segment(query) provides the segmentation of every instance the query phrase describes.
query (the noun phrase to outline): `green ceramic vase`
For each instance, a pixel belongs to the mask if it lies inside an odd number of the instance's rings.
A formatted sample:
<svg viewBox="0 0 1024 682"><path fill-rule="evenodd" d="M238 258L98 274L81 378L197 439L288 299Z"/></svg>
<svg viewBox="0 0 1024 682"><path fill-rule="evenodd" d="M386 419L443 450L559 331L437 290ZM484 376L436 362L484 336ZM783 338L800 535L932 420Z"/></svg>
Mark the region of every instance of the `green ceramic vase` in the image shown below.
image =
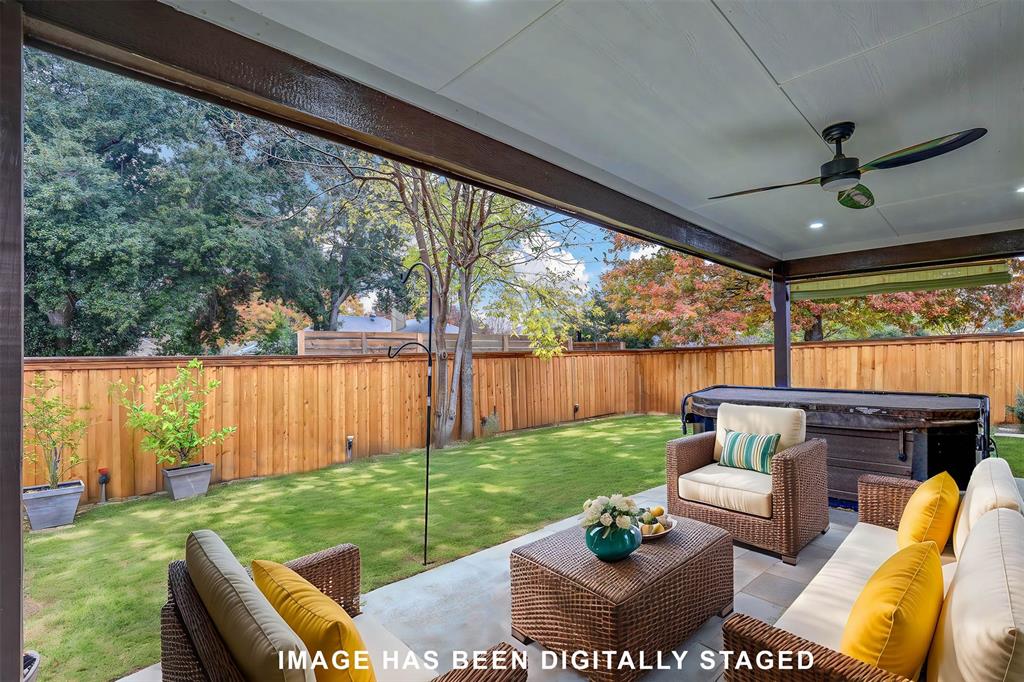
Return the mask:
<svg viewBox="0 0 1024 682"><path fill-rule="evenodd" d="M617 561L626 557L634 551L641 545L642 537L640 529L634 525L626 529L614 527L604 536L606 528L598 523L588 528L585 532L586 545L599 559L609 562Z"/></svg>

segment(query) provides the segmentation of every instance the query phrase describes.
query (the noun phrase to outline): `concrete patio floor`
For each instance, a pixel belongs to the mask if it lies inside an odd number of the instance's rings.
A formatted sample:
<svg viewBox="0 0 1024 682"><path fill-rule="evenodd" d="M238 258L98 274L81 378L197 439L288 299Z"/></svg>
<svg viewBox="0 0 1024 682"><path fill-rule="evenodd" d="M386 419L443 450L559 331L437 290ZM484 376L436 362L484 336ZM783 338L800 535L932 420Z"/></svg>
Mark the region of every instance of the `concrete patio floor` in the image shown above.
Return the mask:
<svg viewBox="0 0 1024 682"><path fill-rule="evenodd" d="M503 640L529 653L529 680L556 682L584 679L572 670L542 670L542 647L536 643L525 646L510 637L509 555L514 548L577 524L579 517L570 517L523 536L371 591L363 597L363 610L372 615L418 654L434 650L443 669L455 650L483 650ZM797 566L788 566L772 555L734 546L734 609L773 624L838 547L856 522L856 513L832 508L830 531L802 550ZM700 654L706 650L717 651L722 648L721 617L713 617L676 650L688 651L682 671L672 670L653 671L643 678L655 682L666 680L718 680L722 675L721 667L710 670L700 669ZM633 496L641 506L665 505L666 487L661 485ZM152 682L160 679L158 663L123 679L133 682Z"/></svg>

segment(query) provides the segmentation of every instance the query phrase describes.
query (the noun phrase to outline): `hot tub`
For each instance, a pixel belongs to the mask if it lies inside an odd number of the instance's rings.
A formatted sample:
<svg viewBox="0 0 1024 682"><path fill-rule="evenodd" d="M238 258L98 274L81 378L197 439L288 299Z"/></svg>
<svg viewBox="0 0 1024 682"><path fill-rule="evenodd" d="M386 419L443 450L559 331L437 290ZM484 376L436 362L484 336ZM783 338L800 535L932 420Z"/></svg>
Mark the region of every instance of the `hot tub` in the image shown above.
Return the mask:
<svg viewBox="0 0 1024 682"><path fill-rule="evenodd" d="M714 430L718 404L730 403L799 408L807 413L807 437L824 437L828 445L829 496L838 500L857 501L857 478L866 473L884 474L923 480L946 469L961 487L965 488L975 464L989 453L989 398L981 395L936 394L757 387L718 385L696 391L683 398L681 408L683 423L694 423L697 431Z"/></svg>

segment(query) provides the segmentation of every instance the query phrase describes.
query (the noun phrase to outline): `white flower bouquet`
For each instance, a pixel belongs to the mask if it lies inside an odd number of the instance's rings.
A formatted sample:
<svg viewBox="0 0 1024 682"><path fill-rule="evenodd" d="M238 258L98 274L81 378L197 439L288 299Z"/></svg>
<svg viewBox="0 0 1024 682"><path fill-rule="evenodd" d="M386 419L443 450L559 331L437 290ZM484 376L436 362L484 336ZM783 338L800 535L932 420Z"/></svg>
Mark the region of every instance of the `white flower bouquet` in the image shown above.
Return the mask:
<svg viewBox="0 0 1024 682"><path fill-rule="evenodd" d="M601 537L605 537L615 528L624 530L638 524L638 518L643 513L633 499L619 494L615 494L611 496L600 496L594 499L588 499L583 506L584 514L580 524L584 528L590 528L596 525L604 526L605 530Z"/></svg>

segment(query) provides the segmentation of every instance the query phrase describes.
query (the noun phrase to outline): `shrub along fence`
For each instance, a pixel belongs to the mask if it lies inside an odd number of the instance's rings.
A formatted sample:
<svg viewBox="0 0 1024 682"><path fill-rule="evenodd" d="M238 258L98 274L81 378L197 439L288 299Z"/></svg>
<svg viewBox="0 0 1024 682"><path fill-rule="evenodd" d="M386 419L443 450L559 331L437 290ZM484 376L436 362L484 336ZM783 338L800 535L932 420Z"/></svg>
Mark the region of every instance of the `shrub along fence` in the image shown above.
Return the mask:
<svg viewBox="0 0 1024 682"><path fill-rule="evenodd" d="M381 356L203 357L208 376L223 382L209 397L202 421L206 430L235 425L239 429L227 442L204 449L203 460L215 464L214 481L314 470L354 458L423 446L422 394L426 368L422 354L390 359ZM525 353L480 353L474 358L475 410L473 417L478 435L488 417L488 429L508 431L604 415L644 412L675 413L684 394L711 384L771 385L772 381L772 349L767 345L683 349L568 353L546 361ZM1024 382L1024 335L989 335L966 337L938 337L873 341L795 344L793 355L793 386L905 391L982 393L991 396L993 421L1006 421L1005 409ZM86 415L90 426L79 450L84 460L72 473L86 481L88 499L98 499L97 468L110 469L109 497L149 494L163 488L156 459L140 447L141 436L125 426L125 411L109 388L113 382L138 377L150 395L157 384L169 381L185 357L26 359L25 384L39 371L58 382L56 387L71 404L90 407ZM26 462L25 484L41 482L42 471Z"/></svg>

